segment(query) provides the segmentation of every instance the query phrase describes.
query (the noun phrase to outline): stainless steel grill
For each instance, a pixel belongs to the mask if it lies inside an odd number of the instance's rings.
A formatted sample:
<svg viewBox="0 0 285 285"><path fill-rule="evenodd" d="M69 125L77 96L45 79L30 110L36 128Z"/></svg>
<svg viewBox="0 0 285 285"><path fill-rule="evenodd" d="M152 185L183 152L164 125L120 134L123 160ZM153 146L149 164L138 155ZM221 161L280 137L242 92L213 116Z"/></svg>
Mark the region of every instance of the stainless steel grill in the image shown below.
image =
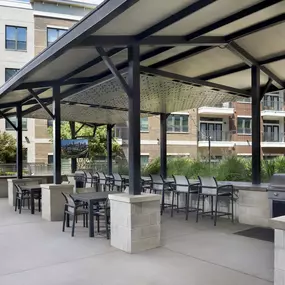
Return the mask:
<svg viewBox="0 0 285 285"><path fill-rule="evenodd" d="M283 174L274 174L271 178L268 188L268 198L270 199L271 203L270 202L271 210L271 217L276 217L285 215L285 173L281 173Z"/></svg>

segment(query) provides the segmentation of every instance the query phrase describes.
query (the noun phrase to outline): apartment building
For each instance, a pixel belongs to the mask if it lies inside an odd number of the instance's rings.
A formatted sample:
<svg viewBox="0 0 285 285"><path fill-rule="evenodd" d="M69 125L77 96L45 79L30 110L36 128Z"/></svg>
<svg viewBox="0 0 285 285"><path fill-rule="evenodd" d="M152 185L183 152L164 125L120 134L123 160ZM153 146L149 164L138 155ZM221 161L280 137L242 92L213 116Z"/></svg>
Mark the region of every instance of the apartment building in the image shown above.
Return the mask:
<svg viewBox="0 0 285 285"><path fill-rule="evenodd" d="M30 60L34 57L34 19L32 5L26 2L1 0L0 3L0 83L1 85L6 81ZM35 140L30 140L29 144L27 138L34 138L34 120L23 119L23 139L24 137L23 146L26 150L24 153L28 160L29 161L35 161ZM10 133L16 138L16 133L11 125L6 120L0 119L0 131L6 131ZM16 119L15 118L11 118L12 121Z"/></svg>
<svg viewBox="0 0 285 285"><path fill-rule="evenodd" d="M39 1L35 0L27 1L0 0L0 86L7 80L36 55L37 55L65 32L96 6L92 0L82 0L78 1L66 0L54 0ZM23 144L26 151L26 158L27 162L52 163L52 144L47 130L51 123L45 120L29 119L23 118L23 127L24 131L23 136ZM0 121L0 131L7 131L16 137L16 133L10 124L2 118ZM9 119L16 122L14 117Z"/></svg>
<svg viewBox="0 0 285 285"><path fill-rule="evenodd" d="M7 80L27 62L47 47L96 6L93 0L74 1L70 0L47 0L43 1L33 0L29 1L0 0L0 84ZM212 159L219 159L228 154L236 154L242 156L251 156L251 105L249 101L240 102L226 103L220 106L212 107L205 106L200 108L173 113L168 117L167 126L167 153L169 157L183 156L208 158L210 153ZM284 137L284 120L285 116L284 101L284 91L266 94L262 103L261 121L262 155L268 158L284 154L285 150ZM52 145L48 131L51 121L32 119L23 119L24 135L24 146L28 162L52 163ZM159 127L160 123L159 116L141 118L141 151L142 165L159 156ZM16 136L15 132L9 123L1 118L0 123L0 131L6 131ZM127 140L122 140L124 149L128 148ZM16 118L10 118L13 122Z"/></svg>
<svg viewBox="0 0 285 285"><path fill-rule="evenodd" d="M167 126L167 156L174 157L188 156L194 158L209 158L209 153L213 160L221 159L224 156L231 154L246 157L251 157L251 103L248 99L242 101L225 103L220 106L212 107L205 106L200 108L172 114L168 117ZM284 131L285 108L284 103L284 90L266 94L261 103L261 138L262 156L265 158L270 158L285 154ZM141 119L141 146L142 164L146 164L151 160L159 155L159 116L155 116Z"/></svg>

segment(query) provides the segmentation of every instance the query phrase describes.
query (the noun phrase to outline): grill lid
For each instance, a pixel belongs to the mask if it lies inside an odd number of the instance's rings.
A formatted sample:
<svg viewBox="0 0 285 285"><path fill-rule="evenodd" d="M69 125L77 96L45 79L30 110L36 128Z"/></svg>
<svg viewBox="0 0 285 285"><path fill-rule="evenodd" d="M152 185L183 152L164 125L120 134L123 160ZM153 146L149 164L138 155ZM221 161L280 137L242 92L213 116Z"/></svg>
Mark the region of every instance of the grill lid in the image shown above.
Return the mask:
<svg viewBox="0 0 285 285"><path fill-rule="evenodd" d="M285 191L285 173L277 173L279 174L274 174L271 178L269 184L268 191Z"/></svg>

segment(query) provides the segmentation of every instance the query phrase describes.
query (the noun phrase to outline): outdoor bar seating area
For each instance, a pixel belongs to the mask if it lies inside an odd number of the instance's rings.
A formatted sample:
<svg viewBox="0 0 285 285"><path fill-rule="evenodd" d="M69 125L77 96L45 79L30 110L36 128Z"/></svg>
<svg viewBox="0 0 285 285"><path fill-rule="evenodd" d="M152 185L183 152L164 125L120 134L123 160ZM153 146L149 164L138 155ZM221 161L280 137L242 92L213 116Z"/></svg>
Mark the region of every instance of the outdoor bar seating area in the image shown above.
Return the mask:
<svg viewBox="0 0 285 285"><path fill-rule="evenodd" d="M175 213L184 212L186 221L188 220L189 212L195 212L197 223L200 215L209 215L213 218L215 227L217 222L217 217L222 216L229 216L234 223L234 200L235 196L234 189L232 184L218 183L214 177L197 177L197 180L189 179L185 176L175 175L171 178L164 179L160 174L141 177L141 193L144 194L148 193L159 194L161 198L160 214L170 215L172 218ZM102 172L93 173L81 170L74 173L74 181L79 185L75 185L74 193L68 193L62 192L65 202L62 209L63 219L63 225L62 230L65 231L66 227L70 228L70 220L72 221L71 234L73 237L75 233L75 227L80 219L83 223L83 227L89 228L89 237L95 237L94 223L97 224L97 233L100 234L100 225L104 224L106 238L110 239L110 204L108 198L109 194L118 194L124 192L128 192L129 182L129 176L116 173L106 174ZM33 214L35 214L35 204L37 204L38 211L41 212L42 189L40 184L23 186L15 183L16 190L15 205L15 210L21 214L23 209L27 208ZM228 198L228 211L220 211L218 207L219 197ZM210 207L209 211L205 211L205 200L208 200ZM69 181L63 181L62 185L69 185ZM100 220L104 220L103 224Z"/></svg>
<svg viewBox="0 0 285 285"><path fill-rule="evenodd" d="M26 213L23 209L30 208L31 214L41 211L42 218L48 222L62 221L62 235L68 235L67 227L75 238L79 227L88 228L89 238L104 234L114 248L129 253L136 253L161 247L161 222L166 216L173 221L183 212L184 227L188 226L190 220L195 216L195 225L203 223L202 216L210 216L210 227L217 229L222 215L229 219L230 224L235 221L249 225L275 228L280 238L284 238L285 227L284 217L280 217L272 223L270 205L267 192L268 184L261 182L261 114L260 103L265 93L285 89L285 51L283 46L285 14L284 1L276 0L267 1L257 0L235 1L209 0L190 1L180 0L173 1L157 0L106 0L26 65L0 88L0 115L8 121L17 132L17 181L9 199L22 218ZM251 99L252 135L252 182L219 182L213 177L198 176L195 180L179 175L167 176L167 118L171 113L235 101ZM77 168L76 161L72 160L72 174L67 176L74 181L64 184L61 173L61 121L74 122L70 124L72 139L76 139L75 121L94 127L107 125L107 173L85 171ZM26 185L23 176L23 117L53 120L53 184ZM160 126L159 140L160 158L160 172L144 177L141 173L141 149L140 118L158 115ZM112 166L112 130L115 125L128 122L128 175L114 173ZM285 258L284 245L276 244L282 258L275 260L275 272L285 280L285 267L279 262ZM10 122L9 116L17 116L17 126Z"/></svg>

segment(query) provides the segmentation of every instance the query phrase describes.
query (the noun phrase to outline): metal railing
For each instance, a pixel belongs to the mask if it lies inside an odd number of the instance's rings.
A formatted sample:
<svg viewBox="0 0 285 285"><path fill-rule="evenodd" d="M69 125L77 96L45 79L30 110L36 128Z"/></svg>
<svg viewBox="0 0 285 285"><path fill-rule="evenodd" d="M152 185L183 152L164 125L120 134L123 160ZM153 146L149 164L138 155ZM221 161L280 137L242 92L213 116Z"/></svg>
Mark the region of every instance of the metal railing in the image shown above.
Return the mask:
<svg viewBox="0 0 285 285"><path fill-rule="evenodd" d="M262 110L282 111L284 110L284 102L283 100L275 101L269 100L265 100L263 101L262 102L262 106L261 104Z"/></svg>
<svg viewBox="0 0 285 285"><path fill-rule="evenodd" d="M262 141L265 142L284 142L284 133L274 132L264 132L262 135Z"/></svg>
<svg viewBox="0 0 285 285"><path fill-rule="evenodd" d="M209 141L209 140L218 142L219 141L231 141L232 139L233 134L235 134L235 131L221 131L217 130L213 131L206 130L208 131L198 131L198 141Z"/></svg>

